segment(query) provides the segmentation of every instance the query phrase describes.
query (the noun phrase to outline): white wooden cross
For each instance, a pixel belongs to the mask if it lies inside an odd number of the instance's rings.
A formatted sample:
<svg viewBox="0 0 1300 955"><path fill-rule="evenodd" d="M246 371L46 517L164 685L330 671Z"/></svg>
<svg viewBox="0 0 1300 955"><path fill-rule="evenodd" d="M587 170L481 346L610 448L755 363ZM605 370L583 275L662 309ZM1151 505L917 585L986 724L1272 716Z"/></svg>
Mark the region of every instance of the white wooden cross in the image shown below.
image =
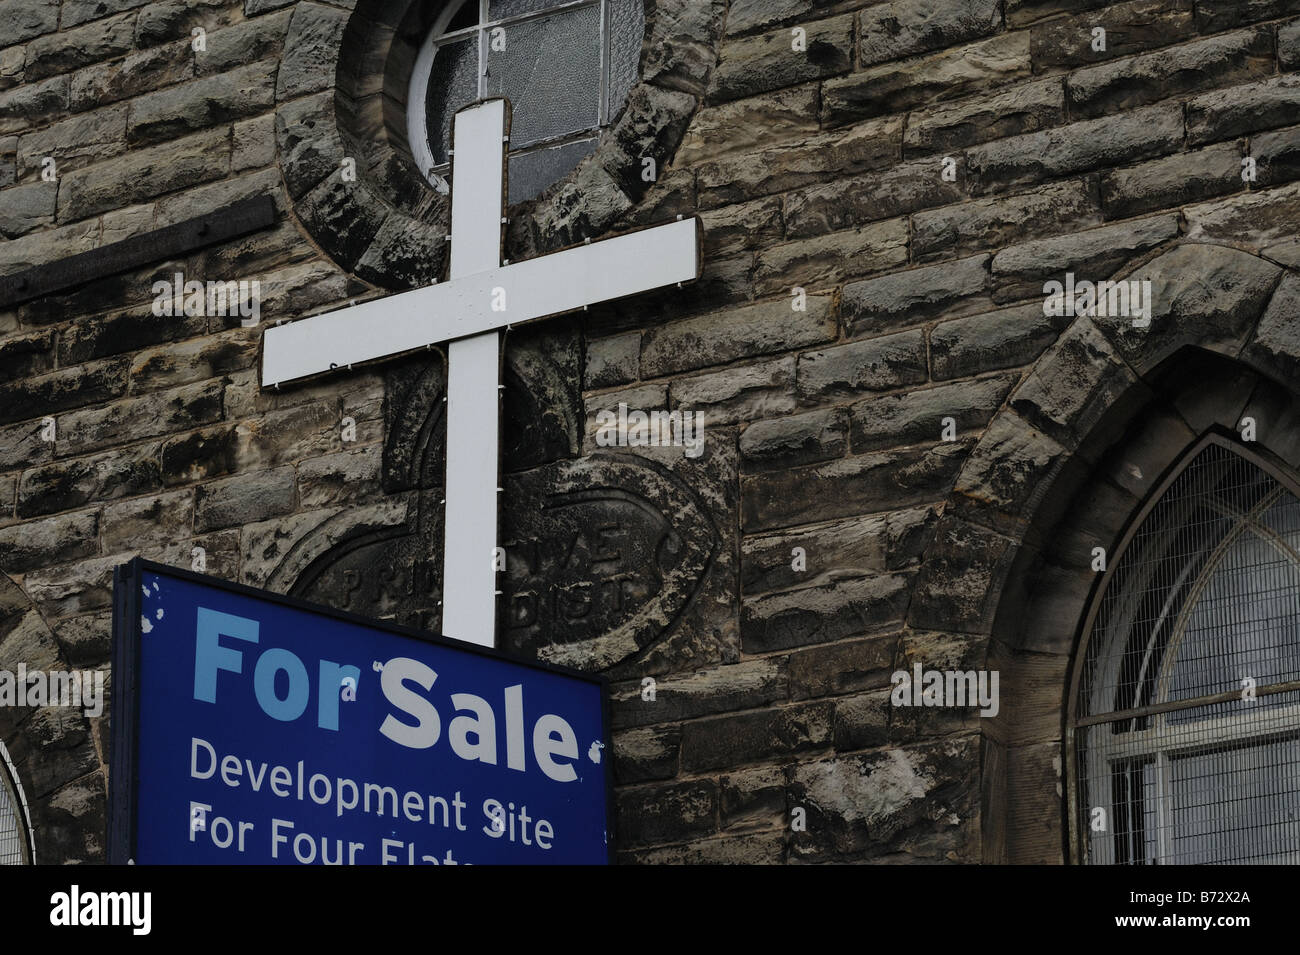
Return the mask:
<svg viewBox="0 0 1300 955"><path fill-rule="evenodd" d="M697 278L700 272L700 223L694 217L571 248L518 263L501 264L509 103L495 98L465 108L454 116L449 281L267 329L263 337L262 386L275 386L342 367L448 342L447 429L442 631L448 636L487 646L494 644L499 475L500 330L506 327Z"/></svg>

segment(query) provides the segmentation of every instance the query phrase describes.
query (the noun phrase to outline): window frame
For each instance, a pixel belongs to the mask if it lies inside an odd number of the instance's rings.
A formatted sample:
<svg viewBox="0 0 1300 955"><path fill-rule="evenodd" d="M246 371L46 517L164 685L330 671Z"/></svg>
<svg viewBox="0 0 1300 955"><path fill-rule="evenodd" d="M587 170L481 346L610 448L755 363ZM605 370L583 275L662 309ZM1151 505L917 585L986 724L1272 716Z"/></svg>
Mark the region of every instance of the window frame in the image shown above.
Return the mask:
<svg viewBox="0 0 1300 955"><path fill-rule="evenodd" d="M13 804L14 817L18 827L20 858L17 865L34 865L36 856L33 830L30 809L18 774L4 743L0 740L0 786Z"/></svg>
<svg viewBox="0 0 1300 955"><path fill-rule="evenodd" d="M1155 725L1136 732L1147 739L1133 738L1131 745L1134 765L1149 755L1156 766L1157 815L1166 816L1172 812L1172 784L1169 779L1170 756L1217 750L1227 743L1247 741L1262 743L1300 736L1300 702L1277 709L1280 718L1289 724L1286 728L1243 733L1246 717L1237 713L1198 722L1215 730L1208 739L1201 735L1174 745L1167 740L1171 733L1163 718L1166 713L1240 698L1240 689L1175 701L1161 701L1162 693L1155 693L1156 704L1080 716L1081 686L1088 664L1088 650L1108 591L1128 549L1149 516L1177 480L1208 446L1216 445L1236 455L1274 479L1282 489L1300 499L1300 483L1287 466L1262 447L1254 447L1216 431L1202 436L1181 454L1130 519L1112 553L1108 551L1106 568L1089 597L1071 670L1063 728L1069 861L1073 864L1089 864L1089 821L1081 803L1086 778L1100 778L1089 770L1085 774L1079 764L1078 731L1134 716L1156 717ZM1173 633L1155 678L1163 685L1186 630L1186 619L1198 602L1190 597L1176 613ZM1300 678L1258 688L1258 697L1300 689ZM1198 594L1219 564L1218 558L1207 560L1192 582ZM1250 527L1250 520L1241 520L1215 548L1223 548ZM1118 750L1109 747L1104 758L1113 760ZM1162 839L1167 831L1162 822L1158 831ZM1180 568L1180 581L1191 565ZM1157 861L1168 854L1158 848ZM1105 686L1109 682L1102 678L1098 685Z"/></svg>
<svg viewBox="0 0 1300 955"><path fill-rule="evenodd" d="M437 51L443 44L463 40L477 34L477 100L486 97L484 64L488 59L490 31L499 26L508 27L588 7L599 7L599 49L600 57L597 120L596 126L541 139L517 151L507 151L507 171L510 158L572 144L587 139L596 138L612 119L609 101L611 59L610 0L567 0L541 9L489 20L490 0L462 0L446 4L420 42L407 90L406 129L409 148L420 175L431 185L437 187L450 171L451 162L438 162L429 146L427 89ZM477 23L448 32L447 27L469 3L478 3Z"/></svg>

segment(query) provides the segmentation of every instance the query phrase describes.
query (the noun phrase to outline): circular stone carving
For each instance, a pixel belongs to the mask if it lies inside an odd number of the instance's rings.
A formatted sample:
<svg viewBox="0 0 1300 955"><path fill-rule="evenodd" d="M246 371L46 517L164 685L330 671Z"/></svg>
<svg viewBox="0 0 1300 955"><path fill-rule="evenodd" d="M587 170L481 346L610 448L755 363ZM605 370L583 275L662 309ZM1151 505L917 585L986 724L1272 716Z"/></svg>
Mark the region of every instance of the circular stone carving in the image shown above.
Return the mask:
<svg viewBox="0 0 1300 955"><path fill-rule="evenodd" d="M291 18L277 85L276 132L282 170L297 219L336 264L369 283L394 291L424 285L443 277L450 203L419 174L406 139L405 100L416 52L443 6L410 0L362 0L350 11L314 2L299 2ZM628 215L651 187L641 179L642 159L652 157L662 177L701 99L714 63L725 5L717 0L647 0L639 79L613 123L600 131L599 146L568 175L539 195L510 207L505 257L519 259L595 237L629 222Z"/></svg>

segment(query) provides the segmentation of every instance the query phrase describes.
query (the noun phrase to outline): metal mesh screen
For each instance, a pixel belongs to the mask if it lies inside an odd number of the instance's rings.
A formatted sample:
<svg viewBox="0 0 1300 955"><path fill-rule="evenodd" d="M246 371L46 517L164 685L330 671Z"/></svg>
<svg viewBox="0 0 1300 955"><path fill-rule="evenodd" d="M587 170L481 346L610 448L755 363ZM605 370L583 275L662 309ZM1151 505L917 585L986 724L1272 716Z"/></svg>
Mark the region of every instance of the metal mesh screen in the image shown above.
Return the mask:
<svg viewBox="0 0 1300 955"><path fill-rule="evenodd" d="M20 865L30 861L28 857L29 845L27 837L26 810L20 791L10 775L8 755L0 743L0 865Z"/></svg>
<svg viewBox="0 0 1300 955"><path fill-rule="evenodd" d="M1108 579L1091 623L1075 707L1073 740L1082 856L1092 864L1300 862L1300 501L1271 474L1222 444L1210 443L1195 456L1143 518Z"/></svg>

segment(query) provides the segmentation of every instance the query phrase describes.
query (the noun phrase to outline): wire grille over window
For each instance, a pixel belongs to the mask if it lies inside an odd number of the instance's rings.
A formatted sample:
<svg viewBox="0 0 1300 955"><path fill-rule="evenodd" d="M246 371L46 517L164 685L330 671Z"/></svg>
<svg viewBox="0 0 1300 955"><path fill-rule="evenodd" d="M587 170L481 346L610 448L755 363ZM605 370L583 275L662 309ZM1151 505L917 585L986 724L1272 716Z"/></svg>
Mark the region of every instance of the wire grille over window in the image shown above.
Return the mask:
<svg viewBox="0 0 1300 955"><path fill-rule="evenodd" d="M1144 517L1106 580L1092 618L1075 707L1073 747L1079 787L1077 812L1083 858L1094 864L1294 863L1300 860L1300 500L1273 475L1217 438L1196 453Z"/></svg>
<svg viewBox="0 0 1300 955"><path fill-rule="evenodd" d="M1093 611L1075 703L1072 739L1078 784L1076 813L1083 859L1094 864L1294 863L1300 860L1300 499L1271 473L1217 438L1198 451L1146 513L1112 569Z"/></svg>
<svg viewBox="0 0 1300 955"><path fill-rule="evenodd" d="M11 765L5 748L0 743L0 865L20 865L30 862L26 820L27 816L26 807L21 790L11 773Z"/></svg>

